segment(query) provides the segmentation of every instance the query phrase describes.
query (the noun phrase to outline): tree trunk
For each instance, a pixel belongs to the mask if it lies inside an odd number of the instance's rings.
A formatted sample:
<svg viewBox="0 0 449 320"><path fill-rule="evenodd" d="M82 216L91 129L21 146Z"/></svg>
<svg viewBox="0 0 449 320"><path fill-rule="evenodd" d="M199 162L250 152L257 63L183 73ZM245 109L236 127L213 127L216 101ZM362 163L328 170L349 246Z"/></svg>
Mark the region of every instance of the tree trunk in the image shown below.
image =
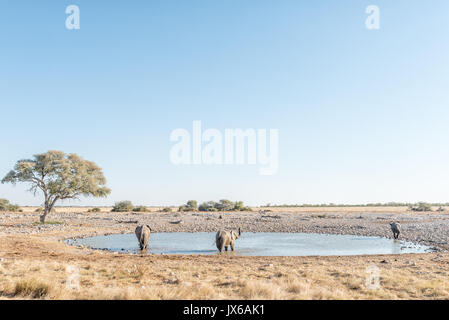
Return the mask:
<svg viewBox="0 0 449 320"><path fill-rule="evenodd" d="M41 223L45 223L45 221L46 217L51 210L51 203L46 195L44 206L44 211L42 215L40 217L40 221Z"/></svg>
<svg viewBox="0 0 449 320"><path fill-rule="evenodd" d="M49 208L48 210L47 205L44 209L44 211L42 215L40 217L40 221L41 223L45 223L45 220L47 215L49 211Z"/></svg>

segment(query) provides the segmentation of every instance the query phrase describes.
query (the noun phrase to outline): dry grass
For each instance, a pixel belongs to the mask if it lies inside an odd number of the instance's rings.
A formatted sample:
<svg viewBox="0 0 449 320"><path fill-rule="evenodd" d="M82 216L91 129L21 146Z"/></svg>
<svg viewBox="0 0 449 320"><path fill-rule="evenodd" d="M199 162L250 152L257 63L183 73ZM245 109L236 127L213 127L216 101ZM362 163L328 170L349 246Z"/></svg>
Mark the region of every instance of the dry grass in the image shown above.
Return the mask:
<svg viewBox="0 0 449 320"><path fill-rule="evenodd" d="M445 299L449 299L448 268L449 254L429 254L394 256L312 257L240 257L228 255L201 256L127 255L94 252L88 249L75 249L59 243L52 246L53 254L47 256L35 251L35 257L30 257L31 251L23 254L11 252L11 258L5 258L0 264L0 297L16 299L30 298L35 299ZM380 285L378 289L372 290L366 286L366 266L376 265L380 272ZM45 251L52 243L36 241L37 247ZM4 257L4 248L2 244L0 255ZM416 262L406 264L410 260Z"/></svg>
<svg viewBox="0 0 449 320"><path fill-rule="evenodd" d="M44 231L36 235L9 234L0 236L0 299L449 299L449 253L436 253L409 255L326 257L242 257L229 255L197 256L136 255L116 254L72 247L58 241L65 237L98 232L116 232L121 229L100 229L93 224L80 225L64 219L65 230ZM326 217L328 212L358 212L356 207L342 208L280 208L279 211L312 212L316 209L318 214ZM379 268L380 284L376 290L366 286L367 269L370 265ZM33 217L27 217L19 221L31 221ZM375 208L369 208L370 212L376 212ZM15 218L11 225L19 222ZM403 210L394 206L393 210ZM90 208L81 208L84 212ZM388 211L382 206L381 211Z"/></svg>
<svg viewBox="0 0 449 320"><path fill-rule="evenodd" d="M46 296L48 294L49 290L49 285L45 283L38 281L34 279L29 279L27 280L21 280L17 282L16 283L14 287L13 294L15 296L29 296L33 298L42 298Z"/></svg>

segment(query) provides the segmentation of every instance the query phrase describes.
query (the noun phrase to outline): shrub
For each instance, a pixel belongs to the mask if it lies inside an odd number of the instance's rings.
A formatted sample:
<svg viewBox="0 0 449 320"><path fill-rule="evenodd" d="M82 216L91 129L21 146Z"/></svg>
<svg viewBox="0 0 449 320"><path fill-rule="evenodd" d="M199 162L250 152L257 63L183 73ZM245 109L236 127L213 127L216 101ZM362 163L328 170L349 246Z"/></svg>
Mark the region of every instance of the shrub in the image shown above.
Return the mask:
<svg viewBox="0 0 449 320"><path fill-rule="evenodd" d="M214 207L219 211L230 211L234 210L235 205L232 201L224 199L222 200L221 200L217 203L214 204ZM243 206L243 203L242 204Z"/></svg>
<svg viewBox="0 0 449 320"><path fill-rule="evenodd" d="M163 212L172 212L172 208L170 207L166 207L161 210Z"/></svg>
<svg viewBox="0 0 449 320"><path fill-rule="evenodd" d="M13 204L15 205L11 204L9 205L8 205L7 209L9 210L7 211L16 212L22 212L22 210L21 210L19 205Z"/></svg>
<svg viewBox="0 0 449 320"><path fill-rule="evenodd" d="M413 211L424 212L428 211L432 211L431 209L431 205L427 203L421 202L417 205L408 207Z"/></svg>
<svg viewBox="0 0 449 320"><path fill-rule="evenodd" d="M121 202L116 202L112 210L112 212L128 212L132 211L134 207L131 202L132 201L119 201Z"/></svg>
<svg viewBox="0 0 449 320"><path fill-rule="evenodd" d="M186 205L183 205L178 208L178 211L182 212L189 211L195 211L198 209L197 205L197 201L195 200L189 200Z"/></svg>
<svg viewBox="0 0 449 320"><path fill-rule="evenodd" d="M20 206L19 206L15 204L10 204L10 202L8 200L4 199L0 199L0 211L20 212L23 210L20 210Z"/></svg>
<svg viewBox="0 0 449 320"><path fill-rule="evenodd" d="M190 200L188 201L186 206L189 208L194 209L192 210L197 210L198 206L197 205L197 201L195 200Z"/></svg>
<svg viewBox="0 0 449 320"><path fill-rule="evenodd" d="M86 212L91 213L96 213L101 212L101 209L97 207L93 207L95 208L88 209L88 211Z"/></svg>
<svg viewBox="0 0 449 320"><path fill-rule="evenodd" d="M199 205L199 211L218 211L218 210L215 206L216 203L212 201L207 201L209 202L205 202Z"/></svg>
<svg viewBox="0 0 449 320"><path fill-rule="evenodd" d="M47 295L49 291L49 286L46 284L33 279L31 280L22 280L18 282L15 284L14 293L15 296L30 296L34 298L41 298L47 296Z"/></svg>
<svg viewBox="0 0 449 320"><path fill-rule="evenodd" d="M242 201L234 202L224 199L217 202L210 201L202 203L199 207L199 211L207 211L211 212L218 211L252 211L252 209L244 205Z"/></svg>
<svg viewBox="0 0 449 320"><path fill-rule="evenodd" d="M146 206L138 206L132 209L134 210L131 211L136 212L148 212L148 210Z"/></svg>
<svg viewBox="0 0 449 320"><path fill-rule="evenodd" d="M9 201L5 199L0 199L0 211L6 211L7 209L8 204L9 206Z"/></svg>
<svg viewBox="0 0 449 320"><path fill-rule="evenodd" d="M233 209L234 210L239 211L243 211L243 210L245 207L242 201L238 201L236 202L235 203Z"/></svg>

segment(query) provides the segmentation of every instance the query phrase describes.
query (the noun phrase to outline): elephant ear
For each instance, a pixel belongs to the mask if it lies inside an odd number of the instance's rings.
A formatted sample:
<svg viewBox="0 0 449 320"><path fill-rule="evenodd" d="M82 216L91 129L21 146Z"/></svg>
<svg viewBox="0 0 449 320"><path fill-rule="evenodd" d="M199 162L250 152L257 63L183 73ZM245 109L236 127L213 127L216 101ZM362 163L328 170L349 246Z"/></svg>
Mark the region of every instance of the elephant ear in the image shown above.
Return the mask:
<svg viewBox="0 0 449 320"><path fill-rule="evenodd" d="M150 226L148 225L146 225L150 231L151 233L152 231L152 230Z"/></svg>

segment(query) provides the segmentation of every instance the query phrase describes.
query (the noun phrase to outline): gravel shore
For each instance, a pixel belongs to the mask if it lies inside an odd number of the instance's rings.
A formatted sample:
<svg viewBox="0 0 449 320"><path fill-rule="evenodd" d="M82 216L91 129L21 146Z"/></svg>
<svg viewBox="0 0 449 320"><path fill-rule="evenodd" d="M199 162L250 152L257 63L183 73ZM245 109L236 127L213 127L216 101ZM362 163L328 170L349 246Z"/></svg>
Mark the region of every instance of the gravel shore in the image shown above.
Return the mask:
<svg viewBox="0 0 449 320"><path fill-rule="evenodd" d="M114 213L106 212L96 213L74 212L60 212L50 214L47 220L57 224L38 225L38 213L0 213L0 235L17 234L37 235L54 234L63 239L88 236L98 234L125 233L133 233L136 225L147 224L156 232L214 232L220 229L237 229L241 227L243 232L296 232L330 234L340 234L366 236L392 237L389 222L398 221L402 227L401 239L441 249L449 249L449 213L430 213L426 214L387 212L370 212L368 207L364 212L318 212L282 212L282 210L270 211L236 212L218 212L210 213L196 212L180 213L176 212L170 213L153 212L147 213Z"/></svg>

